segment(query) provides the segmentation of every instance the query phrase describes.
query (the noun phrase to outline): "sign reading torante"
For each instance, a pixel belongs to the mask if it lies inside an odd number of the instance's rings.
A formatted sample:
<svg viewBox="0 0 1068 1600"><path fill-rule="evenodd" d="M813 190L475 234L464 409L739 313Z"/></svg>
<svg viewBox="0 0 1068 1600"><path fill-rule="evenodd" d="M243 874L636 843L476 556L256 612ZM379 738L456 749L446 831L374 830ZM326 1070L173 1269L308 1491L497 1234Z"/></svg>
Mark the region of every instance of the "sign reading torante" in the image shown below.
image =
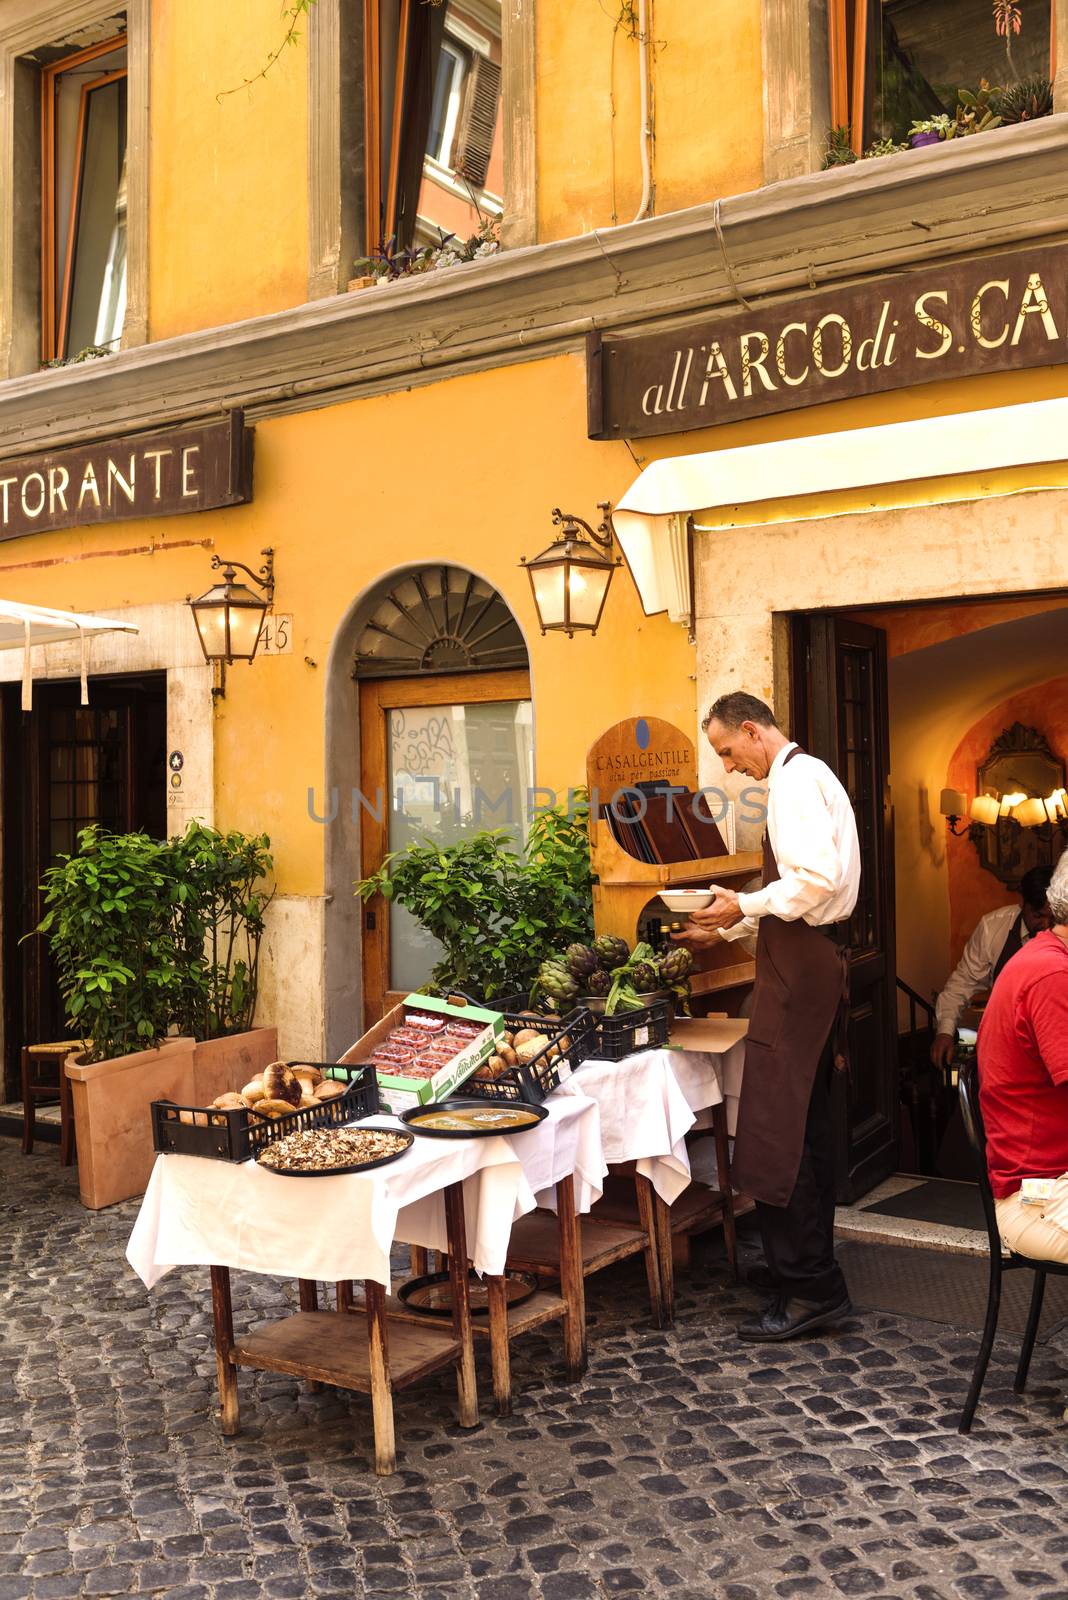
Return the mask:
<svg viewBox="0 0 1068 1600"><path fill-rule="evenodd" d="M158 433L83 445L0 464L0 540L71 527L207 510L247 502L252 498L252 436L238 410L222 419Z"/></svg>
<svg viewBox="0 0 1068 1600"><path fill-rule="evenodd" d="M684 329L608 339L590 335L587 348L588 428L590 438L640 437L678 432L946 378L1068 362L1068 249L1053 247L918 269L838 290L758 306L741 314L715 317Z"/></svg>

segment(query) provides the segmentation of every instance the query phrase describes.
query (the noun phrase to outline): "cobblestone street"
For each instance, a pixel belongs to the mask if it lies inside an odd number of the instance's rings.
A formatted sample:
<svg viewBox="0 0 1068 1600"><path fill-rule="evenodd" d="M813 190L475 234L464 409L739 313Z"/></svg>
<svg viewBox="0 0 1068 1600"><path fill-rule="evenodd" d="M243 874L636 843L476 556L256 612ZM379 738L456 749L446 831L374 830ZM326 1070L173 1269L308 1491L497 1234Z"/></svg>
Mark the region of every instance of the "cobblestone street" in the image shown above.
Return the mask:
<svg viewBox="0 0 1068 1600"><path fill-rule="evenodd" d="M0 1145L3 1240L0 1457L0 1600L163 1593L176 1600L367 1594L446 1600L600 1600L637 1593L683 1600L761 1600L765 1596L906 1596L916 1600L994 1600L1009 1594L1048 1600L1068 1594L1068 1527L1060 1398L1066 1355L1058 1341L1038 1344L1028 1397L1011 1396L1011 1339L999 1345L972 1438L954 1432L977 1336L883 1314L856 1315L835 1338L762 1350L738 1345L732 1324L751 1298L711 1263L680 1279L677 1326L667 1334L649 1329L640 1272L609 1273L591 1286L591 1366L583 1384L561 1387L559 1340L535 1335L515 1346L516 1414L505 1422L490 1416L488 1375L482 1371L483 1427L468 1435L454 1425L451 1375L397 1397L398 1474L379 1481L368 1468L369 1411L364 1399L260 1374L241 1374L242 1434L230 1442L218 1434L206 1274L180 1269L147 1294L122 1258L136 1202L92 1215L78 1204L76 1182L47 1145L28 1160L6 1139ZM295 1287L234 1275L238 1326L295 1298Z"/></svg>

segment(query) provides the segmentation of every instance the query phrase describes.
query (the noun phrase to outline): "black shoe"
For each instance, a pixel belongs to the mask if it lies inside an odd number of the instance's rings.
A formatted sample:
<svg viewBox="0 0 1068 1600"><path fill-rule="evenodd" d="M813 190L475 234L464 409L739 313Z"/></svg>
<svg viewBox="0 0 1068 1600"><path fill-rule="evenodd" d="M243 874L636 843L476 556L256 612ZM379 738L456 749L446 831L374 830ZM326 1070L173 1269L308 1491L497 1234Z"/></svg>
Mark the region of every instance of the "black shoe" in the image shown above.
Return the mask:
<svg viewBox="0 0 1068 1600"><path fill-rule="evenodd" d="M841 1320L853 1310L849 1296L845 1295L835 1304L815 1304L797 1299L775 1300L759 1316L742 1321L737 1327L737 1334L740 1339L752 1342L781 1342L807 1334L827 1324Z"/></svg>
<svg viewBox="0 0 1068 1600"><path fill-rule="evenodd" d="M779 1281L766 1264L756 1264L745 1273L745 1281L748 1286L762 1293L777 1295L781 1292Z"/></svg>

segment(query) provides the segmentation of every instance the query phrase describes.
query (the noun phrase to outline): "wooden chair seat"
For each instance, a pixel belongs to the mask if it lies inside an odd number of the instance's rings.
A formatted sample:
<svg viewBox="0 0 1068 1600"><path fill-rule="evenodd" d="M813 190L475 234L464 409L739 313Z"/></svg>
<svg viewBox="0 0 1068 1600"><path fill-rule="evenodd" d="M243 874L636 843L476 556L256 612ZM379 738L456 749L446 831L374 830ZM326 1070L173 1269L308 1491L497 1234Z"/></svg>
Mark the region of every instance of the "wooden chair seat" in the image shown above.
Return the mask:
<svg viewBox="0 0 1068 1600"><path fill-rule="evenodd" d="M60 1107L60 1157L62 1166L71 1165L74 1155L74 1125L72 1091L64 1070L64 1063L70 1052L85 1049L85 1040L67 1040L26 1045L21 1050L21 1071L23 1114L22 1152L26 1155L32 1153L36 1129L36 1107L38 1103L58 1103Z"/></svg>

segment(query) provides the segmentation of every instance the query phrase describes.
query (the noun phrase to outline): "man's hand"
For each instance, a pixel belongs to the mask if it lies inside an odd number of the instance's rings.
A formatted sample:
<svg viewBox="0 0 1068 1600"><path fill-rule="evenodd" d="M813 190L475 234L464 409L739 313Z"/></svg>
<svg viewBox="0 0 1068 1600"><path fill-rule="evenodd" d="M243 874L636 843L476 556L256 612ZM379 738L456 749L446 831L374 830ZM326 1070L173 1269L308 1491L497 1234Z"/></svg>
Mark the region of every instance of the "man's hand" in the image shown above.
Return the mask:
<svg viewBox="0 0 1068 1600"><path fill-rule="evenodd" d="M698 949L719 944L719 930L733 926L744 919L735 891L713 885L715 898L710 907L692 912L686 928L680 933L670 936L676 941Z"/></svg>
<svg viewBox="0 0 1068 1600"><path fill-rule="evenodd" d="M930 1055L932 1063L940 1069L945 1070L951 1065L954 1056L956 1040L954 1034L940 1033L935 1036L932 1045Z"/></svg>

